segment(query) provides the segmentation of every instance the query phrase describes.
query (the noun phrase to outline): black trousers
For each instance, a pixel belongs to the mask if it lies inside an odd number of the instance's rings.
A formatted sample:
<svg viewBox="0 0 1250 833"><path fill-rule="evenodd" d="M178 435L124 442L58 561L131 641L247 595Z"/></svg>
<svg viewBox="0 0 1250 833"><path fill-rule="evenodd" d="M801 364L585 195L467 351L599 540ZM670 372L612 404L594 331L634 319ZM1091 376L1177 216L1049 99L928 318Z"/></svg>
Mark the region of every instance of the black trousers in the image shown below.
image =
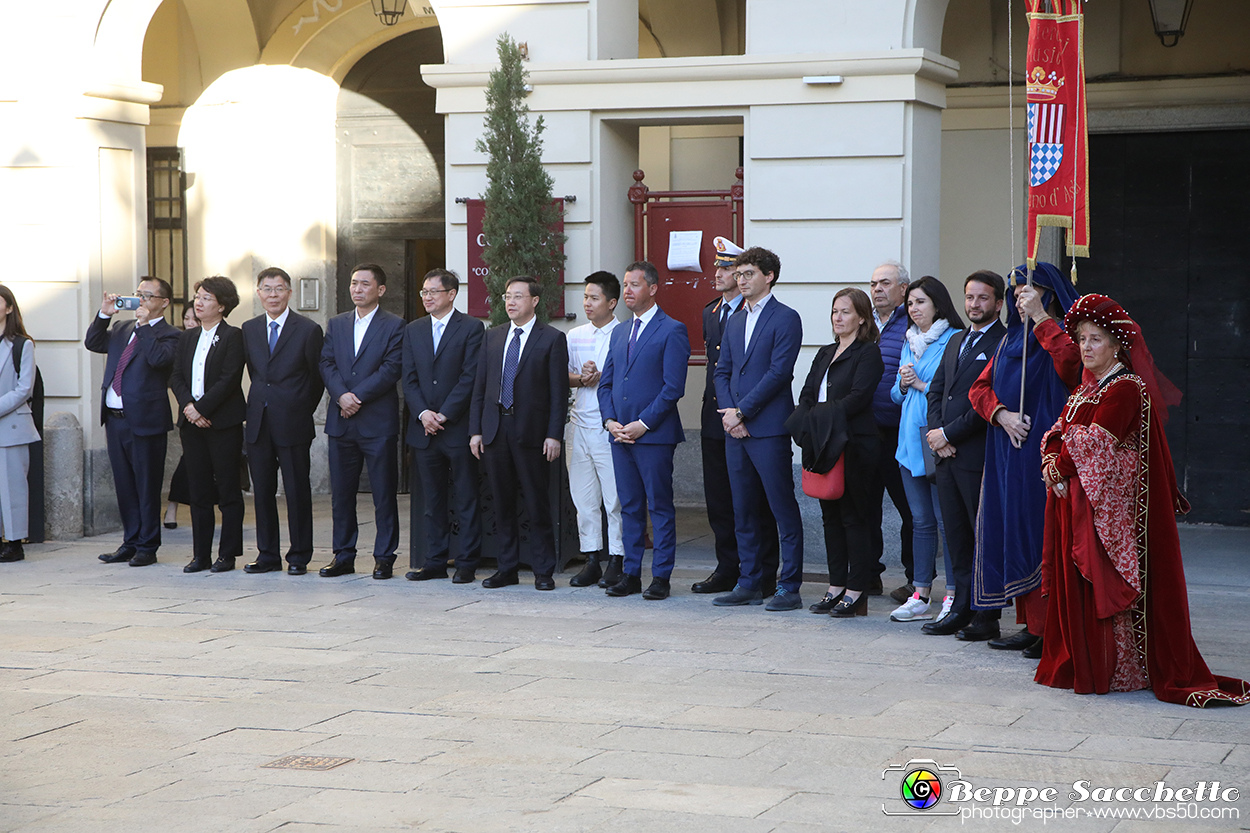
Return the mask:
<svg viewBox="0 0 1250 833"><path fill-rule="evenodd" d="M471 569L476 567L480 556L481 542L481 527L478 496L479 471L477 459L470 452L467 442L448 442L441 434L433 436L428 448L412 448L421 486L427 544L424 566L434 570L445 569L450 550L452 527L449 513L454 510L460 540L455 562L456 569Z"/></svg>
<svg viewBox="0 0 1250 833"><path fill-rule="evenodd" d="M874 514L870 526L872 536L873 550L879 574L886 569L883 562L884 546L882 527L882 515L884 495L887 491L901 519L900 542L900 557L908 583L913 582L913 545L912 516L903 487L900 467L895 457L898 446L898 425L892 426L879 426L881 438L877 469L882 476L875 487L873 496Z"/></svg>
<svg viewBox="0 0 1250 833"><path fill-rule="evenodd" d="M975 547L975 532L982 477L982 472L957 468L951 460L939 460L936 469L936 485L945 533L945 544L950 554L956 592L952 611L958 613L971 610L973 563Z"/></svg>
<svg viewBox="0 0 1250 833"><path fill-rule="evenodd" d="M256 442L248 444L248 460L254 498L258 563L276 565L282 562L277 497L278 475L281 471L286 503L289 543L286 559L290 565L307 566L311 560L313 545L313 523L310 475L310 444L280 445L273 440L282 432L264 411Z"/></svg>
<svg viewBox="0 0 1250 833"><path fill-rule="evenodd" d="M736 535L731 483L726 457L726 443L724 438L701 437L703 479L707 516L713 532L717 560L716 573L734 581L739 577L740 560ZM776 520L766 501L760 501L759 514L761 534L761 550L759 558L762 586L774 587L779 566L780 552Z"/></svg>
<svg viewBox="0 0 1250 833"><path fill-rule="evenodd" d="M180 430L191 496L191 510L194 560L202 564L210 563L216 524L214 500L220 505L222 519L221 534L218 549L219 558L231 559L241 556L243 551L242 530L245 509L239 479L242 462L243 426L202 429L188 423L183 425Z"/></svg>
<svg viewBox="0 0 1250 833"><path fill-rule="evenodd" d="M399 544L397 499L398 479L396 451L397 439L395 435L379 437L362 437L354 424L349 419L342 437L329 437L329 464L331 476L333 527L333 550L336 563L354 564L358 541L357 498L362 470L367 462L375 515L376 532L373 555L378 564L393 565Z"/></svg>
<svg viewBox="0 0 1250 833"><path fill-rule="evenodd" d="M108 415L106 419L106 440L124 534L122 549L138 553L155 553L161 543L161 523L162 513L161 490L167 444L167 433L163 432L155 435L134 435L127 419Z"/></svg>
<svg viewBox="0 0 1250 833"><path fill-rule="evenodd" d="M553 575L557 559L549 496L550 463L546 459L540 447L521 447L517 444L515 418L511 416L501 416L499 429L493 442L485 446L482 459L494 504L496 529L500 538L500 548L497 560L498 570L502 572L517 570L520 562L520 533L518 517L518 496L523 500L529 519L529 562L536 577Z"/></svg>
<svg viewBox="0 0 1250 833"><path fill-rule="evenodd" d="M844 466L845 490L842 498L836 501L820 500L830 585L844 587L853 591L866 591L876 574L871 526L875 511L880 509L879 499L874 508L873 497L881 493L880 476L877 466L880 454L880 441L877 437L863 438L855 437L846 446Z"/></svg>

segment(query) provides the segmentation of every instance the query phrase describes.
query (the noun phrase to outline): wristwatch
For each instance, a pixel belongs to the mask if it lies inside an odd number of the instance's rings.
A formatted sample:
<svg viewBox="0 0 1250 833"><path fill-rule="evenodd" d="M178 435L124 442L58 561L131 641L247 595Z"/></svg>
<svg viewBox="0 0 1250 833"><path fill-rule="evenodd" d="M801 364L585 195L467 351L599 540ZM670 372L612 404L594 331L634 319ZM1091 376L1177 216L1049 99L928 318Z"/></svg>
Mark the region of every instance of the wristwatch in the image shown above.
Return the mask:
<svg viewBox="0 0 1250 833"><path fill-rule="evenodd" d="M745 417L743 413L740 409L736 409L735 414L736 418L741 422L745 422Z"/></svg>

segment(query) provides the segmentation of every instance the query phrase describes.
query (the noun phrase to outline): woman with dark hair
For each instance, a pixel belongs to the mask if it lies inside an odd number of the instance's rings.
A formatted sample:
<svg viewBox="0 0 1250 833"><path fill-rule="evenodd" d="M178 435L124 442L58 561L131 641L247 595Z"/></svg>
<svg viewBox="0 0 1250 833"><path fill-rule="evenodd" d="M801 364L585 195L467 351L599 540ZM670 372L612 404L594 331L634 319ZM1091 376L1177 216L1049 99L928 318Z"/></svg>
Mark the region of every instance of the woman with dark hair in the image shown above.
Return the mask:
<svg viewBox="0 0 1250 833"><path fill-rule="evenodd" d="M245 360L241 330L228 324L224 319L240 303L233 281L224 277L209 277L196 286L194 308L201 327L182 333L169 383L181 411L179 426L190 489L194 556L183 572L197 572L210 568L214 572L233 570L236 558L242 554L242 529L244 507L239 478L246 407L240 384ZM210 559L215 527L214 500L222 510L222 530L216 563Z"/></svg>
<svg viewBox="0 0 1250 833"><path fill-rule="evenodd" d="M900 466L904 489L913 517L914 592L910 598L890 614L891 620L899 622L929 619L931 586L936 576L936 552L943 529L937 491L926 474L932 466L925 456L932 453L927 446L928 417L927 388L942 360L946 344L962 327L962 321L944 285L934 277L926 276L909 284L904 301L911 323L907 331L900 359L899 382L891 391L893 401L902 405L898 446L895 457ZM941 616L949 611L954 596L953 569L947 551L944 574L948 586Z"/></svg>
<svg viewBox="0 0 1250 833"><path fill-rule="evenodd" d="M0 538L0 563L24 560L23 540L28 536L29 509L28 477L30 444L40 440L30 405L35 379L34 343L26 332L17 300L9 287L0 284L0 410Z"/></svg>
<svg viewBox="0 0 1250 833"><path fill-rule="evenodd" d="M1175 513L1188 511L1188 503L1179 492L1164 430L1168 406L1179 403L1181 393L1157 371L1138 326L1114 300L1102 295L1084 295L1065 315L1064 328L1080 349L1085 377L1042 440L1042 476L1048 491L1044 539L1043 584L1049 603L1036 682L1085 694L1152 689L1159 700L1198 707L1214 702L1239 705L1250 703L1250 686L1243 680L1213 675L1193 642Z"/></svg>
<svg viewBox="0 0 1250 833"><path fill-rule="evenodd" d="M843 457L844 494L837 500L820 500L829 575L827 592L822 600L809 607L810 612L844 618L867 614L867 590L877 576L869 523L873 516L872 495L880 488L876 464L881 439L871 408L873 395L885 369L877 342L879 334L868 295L858 288L845 288L836 293L832 302L831 321L835 341L819 350L800 393L798 407L786 425L801 449L804 470L826 474Z"/></svg>
<svg viewBox="0 0 1250 833"><path fill-rule="evenodd" d="M171 478L166 512L164 518L164 527L168 529L177 529L177 512L179 504L190 505L191 500L189 483L187 479L185 457L180 457L179 462ZM199 327L199 322L196 317L193 304L189 303L184 306L182 317L182 328L184 332Z"/></svg>

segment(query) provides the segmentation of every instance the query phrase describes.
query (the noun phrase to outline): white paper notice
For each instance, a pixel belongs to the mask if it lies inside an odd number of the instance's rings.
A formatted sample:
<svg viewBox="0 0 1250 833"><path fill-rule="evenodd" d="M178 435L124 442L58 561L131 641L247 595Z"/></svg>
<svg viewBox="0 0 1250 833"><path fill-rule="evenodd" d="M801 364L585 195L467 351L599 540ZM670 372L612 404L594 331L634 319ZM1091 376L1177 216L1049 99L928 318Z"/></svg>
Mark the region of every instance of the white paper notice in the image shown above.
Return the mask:
<svg viewBox="0 0 1250 833"><path fill-rule="evenodd" d="M667 267L669 271L684 271L703 272L700 263L700 255L703 233L700 229L695 231L671 231L667 261Z"/></svg>

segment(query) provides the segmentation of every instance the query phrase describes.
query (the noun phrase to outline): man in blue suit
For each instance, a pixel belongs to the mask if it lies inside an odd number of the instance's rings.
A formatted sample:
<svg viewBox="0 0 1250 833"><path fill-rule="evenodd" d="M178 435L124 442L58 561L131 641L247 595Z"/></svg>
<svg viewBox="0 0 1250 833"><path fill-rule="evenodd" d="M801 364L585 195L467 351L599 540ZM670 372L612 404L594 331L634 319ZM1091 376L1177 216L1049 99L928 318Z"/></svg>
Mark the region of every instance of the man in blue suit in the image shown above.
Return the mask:
<svg viewBox="0 0 1250 833"><path fill-rule="evenodd" d="M769 250L754 246L735 259L736 275L745 308L728 320L715 373L717 400L727 438L726 455L731 479L740 564L739 581L731 593L714 598L715 606L762 604L760 552L762 541L760 504L766 500L778 525L782 564L777 590L766 609L773 611L800 609L803 556L803 526L793 486L791 439L784 423L794 410L791 381L802 338L801 316L771 295L782 268L778 257Z"/></svg>
<svg viewBox="0 0 1250 833"><path fill-rule="evenodd" d="M374 579L391 579L399 541L397 501L397 438L399 430L399 402L397 386L401 373L404 319L378 307L386 289L386 274L380 266L364 263L353 270L350 287L354 309L329 320L320 360L320 371L330 398L325 431L329 439L329 462L332 497L334 561L319 571L324 578L354 573L358 532L356 504L362 466L367 462L375 514Z"/></svg>
<svg viewBox="0 0 1250 833"><path fill-rule="evenodd" d="M98 556L105 563L127 562L132 566L146 566L156 562L156 552L161 543L161 494L168 433L173 427L167 389L180 333L162 317L172 298L172 287L160 278L144 277L135 291L140 300L135 319L108 325L118 311L116 294L105 294L100 310L84 336L88 351L108 354L102 383L101 422L105 427L109 455L125 539L115 552Z"/></svg>
<svg viewBox="0 0 1250 833"><path fill-rule="evenodd" d="M658 273L653 265L642 260L628 266L622 284L625 305L633 315L627 324L614 329L597 394L605 427L612 436L613 465L621 507L625 555L621 580L605 589L608 596L621 597L641 592L641 572L648 509L652 521L654 545L651 582L643 597L651 601L669 597L671 573L675 563L676 535L672 477L675 446L685 438L676 405L685 390L690 346L685 325L669 317L656 304Z"/></svg>

